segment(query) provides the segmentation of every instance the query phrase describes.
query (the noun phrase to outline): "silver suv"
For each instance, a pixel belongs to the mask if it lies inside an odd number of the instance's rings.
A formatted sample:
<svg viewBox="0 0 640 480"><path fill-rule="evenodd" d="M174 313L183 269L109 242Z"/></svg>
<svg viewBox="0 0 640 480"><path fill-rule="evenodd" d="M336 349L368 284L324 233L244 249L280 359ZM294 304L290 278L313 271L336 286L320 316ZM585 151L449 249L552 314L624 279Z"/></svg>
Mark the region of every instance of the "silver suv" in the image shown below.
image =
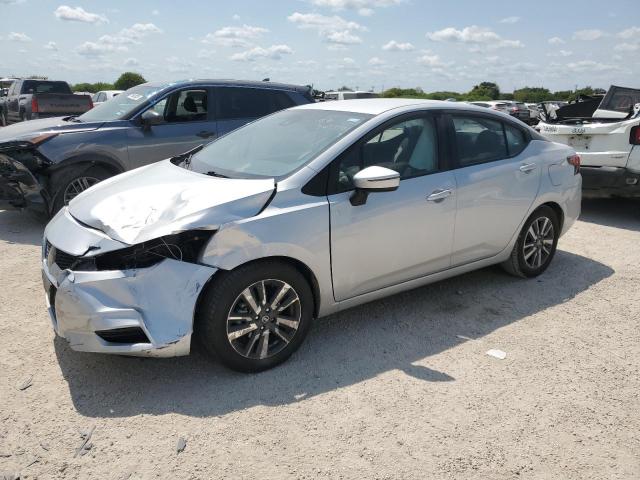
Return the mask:
<svg viewBox="0 0 640 480"><path fill-rule="evenodd" d="M77 196L47 225L43 246L43 278L53 327L75 350L134 355L167 356L188 354L193 332L226 366L246 372L267 369L287 359L303 342L313 319L382 297L492 264L502 264L509 272L525 278L540 275L551 263L559 237L569 229L580 213L581 187L579 161L571 147L552 143L510 116L456 103L398 99L377 99L309 104L276 113L234 131L203 148L105 180Z"/></svg>

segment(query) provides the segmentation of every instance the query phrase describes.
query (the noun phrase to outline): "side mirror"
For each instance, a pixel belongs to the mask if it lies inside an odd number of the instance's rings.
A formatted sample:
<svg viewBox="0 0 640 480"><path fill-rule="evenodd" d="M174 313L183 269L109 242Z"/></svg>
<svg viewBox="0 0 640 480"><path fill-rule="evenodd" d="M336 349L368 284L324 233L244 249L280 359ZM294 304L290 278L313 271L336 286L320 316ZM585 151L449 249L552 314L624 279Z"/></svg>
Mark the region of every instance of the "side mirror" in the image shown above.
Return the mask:
<svg viewBox="0 0 640 480"><path fill-rule="evenodd" d="M153 109L149 109L142 113L141 117L141 122L143 127L149 127L163 123L164 123L164 117L154 110Z"/></svg>
<svg viewBox="0 0 640 480"><path fill-rule="evenodd" d="M350 199L351 204L355 206L362 205L366 202L369 193L376 192L387 192L396 190L399 186L400 182L400 174L393 170L384 167L376 166L372 166L364 169L357 173L353 178L354 184L356 188Z"/></svg>

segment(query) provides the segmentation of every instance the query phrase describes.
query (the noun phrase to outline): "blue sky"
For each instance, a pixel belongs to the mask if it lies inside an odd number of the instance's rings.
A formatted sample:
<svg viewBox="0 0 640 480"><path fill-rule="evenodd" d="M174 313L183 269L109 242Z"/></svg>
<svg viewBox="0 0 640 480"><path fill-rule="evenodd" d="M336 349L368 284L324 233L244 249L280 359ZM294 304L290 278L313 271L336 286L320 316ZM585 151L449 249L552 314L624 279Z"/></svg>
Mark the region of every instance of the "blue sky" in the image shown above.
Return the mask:
<svg viewBox="0 0 640 480"><path fill-rule="evenodd" d="M466 90L483 80L496 81L504 92L525 86L544 86L556 90L588 85L605 87L614 84L640 88L640 19L637 0L598 2L563 0L512 1L350 0L194 1L99 1L0 0L2 22L0 76L40 74L74 83L84 81L113 81L123 70L136 70L150 80L172 80L184 78L226 78L259 79L267 77L279 81L313 85L324 90L346 85L362 89L418 86L426 90Z"/></svg>

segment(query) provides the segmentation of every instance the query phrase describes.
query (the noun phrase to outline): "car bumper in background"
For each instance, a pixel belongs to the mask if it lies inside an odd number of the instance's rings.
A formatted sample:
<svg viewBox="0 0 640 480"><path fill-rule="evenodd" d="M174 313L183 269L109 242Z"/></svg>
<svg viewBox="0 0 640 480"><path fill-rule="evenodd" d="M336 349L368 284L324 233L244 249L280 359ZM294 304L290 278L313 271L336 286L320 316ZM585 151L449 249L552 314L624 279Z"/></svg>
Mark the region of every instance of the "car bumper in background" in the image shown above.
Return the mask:
<svg viewBox="0 0 640 480"><path fill-rule="evenodd" d="M583 191L585 196L593 197L604 196L616 196L635 197L640 196L640 173L631 171L622 167L597 167L583 166L581 169L583 180Z"/></svg>

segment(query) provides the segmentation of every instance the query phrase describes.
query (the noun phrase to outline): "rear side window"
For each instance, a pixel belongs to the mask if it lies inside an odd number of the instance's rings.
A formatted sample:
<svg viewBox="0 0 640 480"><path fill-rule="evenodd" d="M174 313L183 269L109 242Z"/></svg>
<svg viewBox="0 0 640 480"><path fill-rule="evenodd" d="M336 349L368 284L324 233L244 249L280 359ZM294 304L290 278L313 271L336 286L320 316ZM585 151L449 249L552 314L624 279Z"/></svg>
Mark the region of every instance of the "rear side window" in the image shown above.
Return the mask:
<svg viewBox="0 0 640 480"><path fill-rule="evenodd" d="M505 124L504 126L509 156L514 156L520 154L526 147L527 141L523 132L519 129L511 125Z"/></svg>
<svg viewBox="0 0 640 480"><path fill-rule="evenodd" d="M508 155L502 123L494 120L482 117L463 116L455 115L453 119L458 157L458 161L461 167L502 159L508 157Z"/></svg>
<svg viewBox="0 0 640 480"><path fill-rule="evenodd" d="M258 118L280 110L295 106L293 100L283 91L253 88L227 87L222 87L218 89L218 109L217 116L218 120L253 118Z"/></svg>

